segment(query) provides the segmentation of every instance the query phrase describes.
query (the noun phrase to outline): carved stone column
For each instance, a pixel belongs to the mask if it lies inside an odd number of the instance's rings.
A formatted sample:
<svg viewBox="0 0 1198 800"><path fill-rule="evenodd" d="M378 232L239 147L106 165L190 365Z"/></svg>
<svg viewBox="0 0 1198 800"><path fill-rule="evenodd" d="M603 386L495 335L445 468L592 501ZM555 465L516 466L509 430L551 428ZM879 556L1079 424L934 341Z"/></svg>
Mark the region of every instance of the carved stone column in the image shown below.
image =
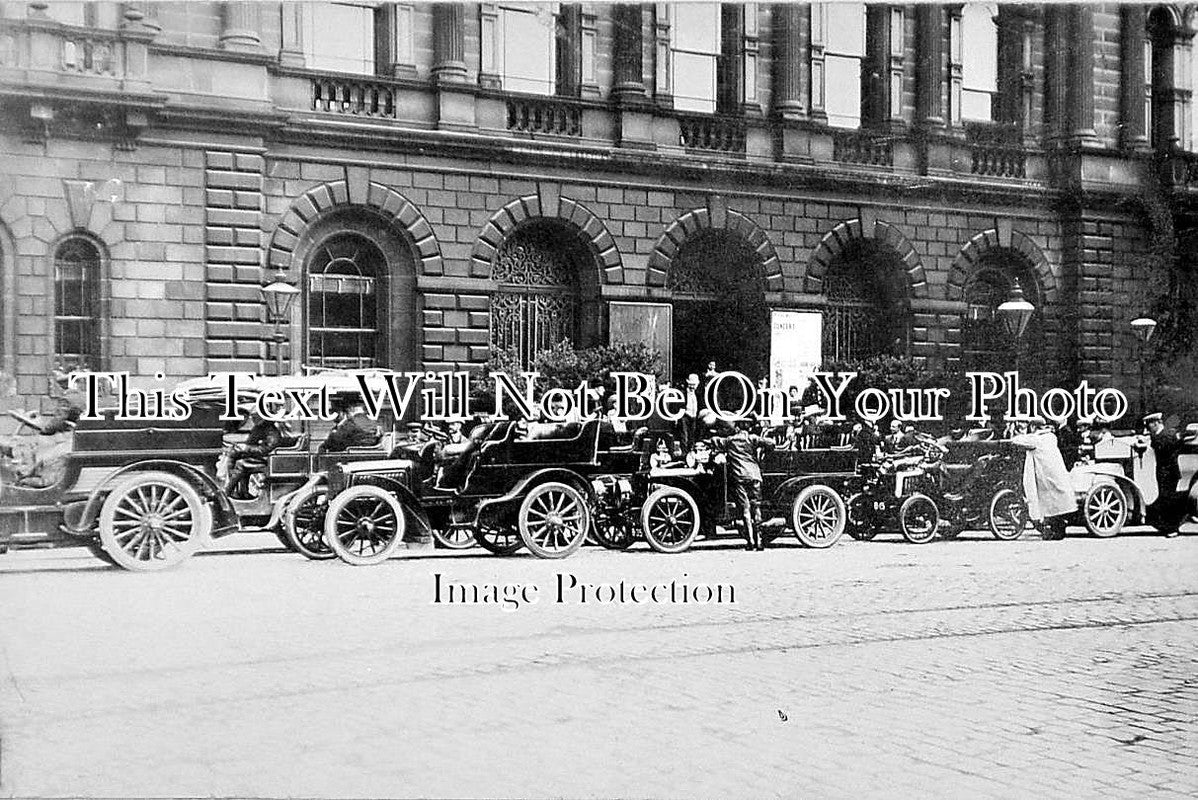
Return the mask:
<svg viewBox="0 0 1198 800"><path fill-rule="evenodd" d="M642 7L638 4L617 4L613 10L615 32L613 52L613 96L620 103L638 103L646 100L643 72L643 18Z"/></svg>
<svg viewBox="0 0 1198 800"><path fill-rule="evenodd" d="M778 3L772 7L773 37L775 65L773 95L774 111L786 120L797 120L806 115L805 81L806 77L805 52L801 39L807 8L800 3Z"/></svg>
<svg viewBox="0 0 1198 800"><path fill-rule="evenodd" d="M240 51L256 51L261 49L260 26L260 16L261 4L254 2L224 2L221 7L222 15L222 28L218 43L222 49Z"/></svg>
<svg viewBox="0 0 1198 800"><path fill-rule="evenodd" d="M280 3L280 21L281 43L279 55L279 65L290 67L303 67L305 62L303 35L303 3Z"/></svg>
<svg viewBox="0 0 1198 800"><path fill-rule="evenodd" d="M1094 120L1094 45L1093 8L1086 3L1068 6L1070 55L1070 62L1066 96L1067 103L1068 131L1071 138L1080 141L1097 141Z"/></svg>
<svg viewBox="0 0 1198 800"><path fill-rule="evenodd" d="M943 99L943 31L944 7L937 4L921 4L916 7L916 43L917 65L916 100L916 122L923 128L943 128L945 121Z"/></svg>
<svg viewBox="0 0 1198 800"><path fill-rule="evenodd" d="M457 3L435 3L433 7L433 57L432 76L435 83L465 83L467 76L465 61L465 4Z"/></svg>
<svg viewBox="0 0 1198 800"><path fill-rule="evenodd" d="M1149 145L1145 96L1145 89L1147 82L1145 58L1145 43L1147 38L1145 5L1130 4L1121 7L1121 30L1120 34L1121 50L1121 145L1130 149L1147 149Z"/></svg>

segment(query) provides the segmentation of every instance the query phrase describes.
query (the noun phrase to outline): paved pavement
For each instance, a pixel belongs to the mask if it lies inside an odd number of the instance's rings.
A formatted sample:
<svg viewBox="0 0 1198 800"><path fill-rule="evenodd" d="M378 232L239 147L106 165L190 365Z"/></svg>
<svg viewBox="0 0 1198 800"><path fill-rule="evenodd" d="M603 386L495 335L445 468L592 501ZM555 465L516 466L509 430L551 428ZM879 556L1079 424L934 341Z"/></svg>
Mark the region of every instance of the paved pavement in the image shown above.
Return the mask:
<svg viewBox="0 0 1198 800"><path fill-rule="evenodd" d="M242 534L225 541L236 552L202 555L169 574L134 575L103 567L81 551L22 552L0 557L0 796L501 797L1195 797L1198 788L1198 539L1127 535L1109 541L1074 536L1064 542L965 540L917 547L886 539L811 552L785 543L766 553L747 553L719 541L678 556L587 549L567 560L414 552L372 569L309 561L271 549L272 539ZM669 584L733 587L735 603L601 603L605 588L555 598L559 572L584 584ZM443 583L538 585L539 602L508 611L496 604L433 604L437 574Z"/></svg>

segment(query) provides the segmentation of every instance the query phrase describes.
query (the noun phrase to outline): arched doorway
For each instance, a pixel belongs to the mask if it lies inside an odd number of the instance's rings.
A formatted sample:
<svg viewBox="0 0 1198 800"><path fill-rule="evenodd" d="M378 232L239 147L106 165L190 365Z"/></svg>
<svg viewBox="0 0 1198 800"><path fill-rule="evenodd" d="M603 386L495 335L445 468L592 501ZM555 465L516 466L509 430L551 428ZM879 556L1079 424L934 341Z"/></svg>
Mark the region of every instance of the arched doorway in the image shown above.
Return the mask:
<svg viewBox="0 0 1198 800"><path fill-rule="evenodd" d="M851 242L833 259L822 281L826 302L823 322L822 356L825 364L857 360L885 354L896 355L906 354L909 346L910 328L906 283L907 277L901 261L893 251L875 240L857 239Z"/></svg>
<svg viewBox="0 0 1198 800"><path fill-rule="evenodd" d="M597 279L592 255L574 230L557 220L537 219L520 226L503 240L493 260L492 278L500 284L491 302L491 342L493 350L508 351L522 368L530 368L538 354L564 340L579 348L593 344L597 334Z"/></svg>
<svg viewBox="0 0 1198 800"><path fill-rule="evenodd" d="M965 371L986 371L1003 372L1019 366L1025 383L1034 383L1053 372L1055 366L1045 339L1044 294L1028 262L1022 257L1001 251L990 251L981 257L965 284L963 294L966 307L961 323L961 368ZM1037 309L1019 342L1014 341L997 312L998 307L1010 297L1015 280L1019 281L1024 297Z"/></svg>
<svg viewBox="0 0 1198 800"><path fill-rule="evenodd" d="M707 229L688 238L672 261L666 282L673 299L673 377L680 380L690 373L702 373L709 361L714 361L719 369L740 371L755 380L767 374L769 357L769 308L765 300L761 264L757 252L741 237L723 230Z"/></svg>
<svg viewBox="0 0 1198 800"><path fill-rule="evenodd" d="M310 366L343 369L384 368L409 371L419 366L419 344L416 320L415 262L410 244L384 219L368 209L343 209L318 220L306 230L297 249L304 267L303 361Z"/></svg>

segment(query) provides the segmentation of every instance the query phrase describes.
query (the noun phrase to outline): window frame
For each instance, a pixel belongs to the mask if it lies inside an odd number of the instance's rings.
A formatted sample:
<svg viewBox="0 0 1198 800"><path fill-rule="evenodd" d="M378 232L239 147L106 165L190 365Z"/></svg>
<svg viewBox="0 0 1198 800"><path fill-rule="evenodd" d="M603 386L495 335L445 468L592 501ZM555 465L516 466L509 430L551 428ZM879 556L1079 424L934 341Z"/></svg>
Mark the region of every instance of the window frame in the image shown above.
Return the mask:
<svg viewBox="0 0 1198 800"><path fill-rule="evenodd" d="M379 73L378 32L378 23L379 3L366 0L337 0L336 2L320 3L301 3L301 43L305 67L314 71L363 76L375 76ZM340 62L352 60L336 57L318 56L316 47L317 39L315 32L317 28L314 12L318 9L338 6L361 9L365 13L364 48L361 71L347 70L340 63L331 67L327 62L333 60Z"/></svg>
<svg viewBox="0 0 1198 800"><path fill-rule="evenodd" d="M105 331L104 286L103 279L108 261L105 248L97 239L81 231L76 231L69 234L58 241L50 253L50 281L53 306L52 315L52 345L50 357L53 366L67 372L78 369L95 370L102 369L105 364ZM64 282L60 274L64 260L63 249L74 246L84 246L90 249L92 257L78 263L90 264L91 270L83 269L79 279L79 313L63 313ZM62 329L65 324L79 325L79 352L64 353ZM68 363L68 356L76 363Z"/></svg>
<svg viewBox="0 0 1198 800"><path fill-rule="evenodd" d="M562 76L558 74L558 28L562 23L562 16L559 2L531 5L515 5L508 3L496 3L496 15L497 45L494 53L496 74L504 91L550 97L557 95L562 87ZM546 26L548 44L545 65L548 78L548 91L530 89L526 87L516 88L512 86L513 77L508 75L507 50L509 14L515 13L537 17L542 9L547 8L552 22ZM514 80L535 84L538 79L518 77Z"/></svg>
<svg viewBox="0 0 1198 800"><path fill-rule="evenodd" d="M303 289L303 334L305 363L326 368L356 369L385 367L389 362L387 334L380 326L388 313L388 262L386 253L379 244L360 232L351 230L332 231L315 243L305 259ZM365 292L340 292L314 289L318 277L320 282L346 280L353 284L369 282L373 299L373 327L337 325L329 325L330 317L325 297L329 295L363 296ZM378 262L373 267L373 275L362 275L363 264L332 252L330 246L351 239L357 240ZM358 338L358 354L352 358L354 365L347 365L345 356L326 354L325 341L329 336L351 333ZM331 265L342 260L350 260L358 271L356 275L336 273L330 277L326 271ZM321 297L321 324L317 326L313 306L317 292ZM361 346L363 338L373 340L373 353L368 356L363 355ZM320 342L319 355L313 345ZM319 272L313 268L323 261Z"/></svg>
<svg viewBox="0 0 1198 800"><path fill-rule="evenodd" d="M684 113L703 114L716 114L720 107L720 84L721 60L723 56L723 30L722 7L720 3L703 2L683 4L669 6L670 33L669 37L670 81L671 95L674 109ZM682 8L694 9L699 7L710 8L713 14L715 24L709 40L710 44L710 52L678 46L678 10ZM683 56L709 60L711 68L711 87L710 97L687 97L682 99L695 103L679 104L680 95L678 91L678 58L679 54Z"/></svg>

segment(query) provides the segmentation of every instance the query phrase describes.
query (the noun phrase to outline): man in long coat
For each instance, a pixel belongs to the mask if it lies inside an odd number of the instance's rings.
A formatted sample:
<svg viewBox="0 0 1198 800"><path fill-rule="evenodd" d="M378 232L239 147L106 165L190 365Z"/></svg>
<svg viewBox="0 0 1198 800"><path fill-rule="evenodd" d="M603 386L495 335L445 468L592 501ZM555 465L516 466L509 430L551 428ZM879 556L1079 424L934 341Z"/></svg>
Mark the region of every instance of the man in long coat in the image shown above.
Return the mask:
<svg viewBox="0 0 1198 800"><path fill-rule="evenodd" d="M1030 430L1014 435L1011 440L1013 444L1027 451L1023 476L1023 486L1030 518L1043 527L1045 539L1059 539L1064 537L1067 516L1077 510L1077 499L1060 451L1055 433L1041 416L1030 420Z"/></svg>
<svg viewBox="0 0 1198 800"><path fill-rule="evenodd" d="M1182 442L1176 432L1166 428L1160 411L1144 416L1144 421L1155 457L1158 488L1158 499L1148 509L1150 517L1159 530L1170 538L1178 535L1178 528L1185 515L1185 493L1177 491L1180 477L1178 454Z"/></svg>

